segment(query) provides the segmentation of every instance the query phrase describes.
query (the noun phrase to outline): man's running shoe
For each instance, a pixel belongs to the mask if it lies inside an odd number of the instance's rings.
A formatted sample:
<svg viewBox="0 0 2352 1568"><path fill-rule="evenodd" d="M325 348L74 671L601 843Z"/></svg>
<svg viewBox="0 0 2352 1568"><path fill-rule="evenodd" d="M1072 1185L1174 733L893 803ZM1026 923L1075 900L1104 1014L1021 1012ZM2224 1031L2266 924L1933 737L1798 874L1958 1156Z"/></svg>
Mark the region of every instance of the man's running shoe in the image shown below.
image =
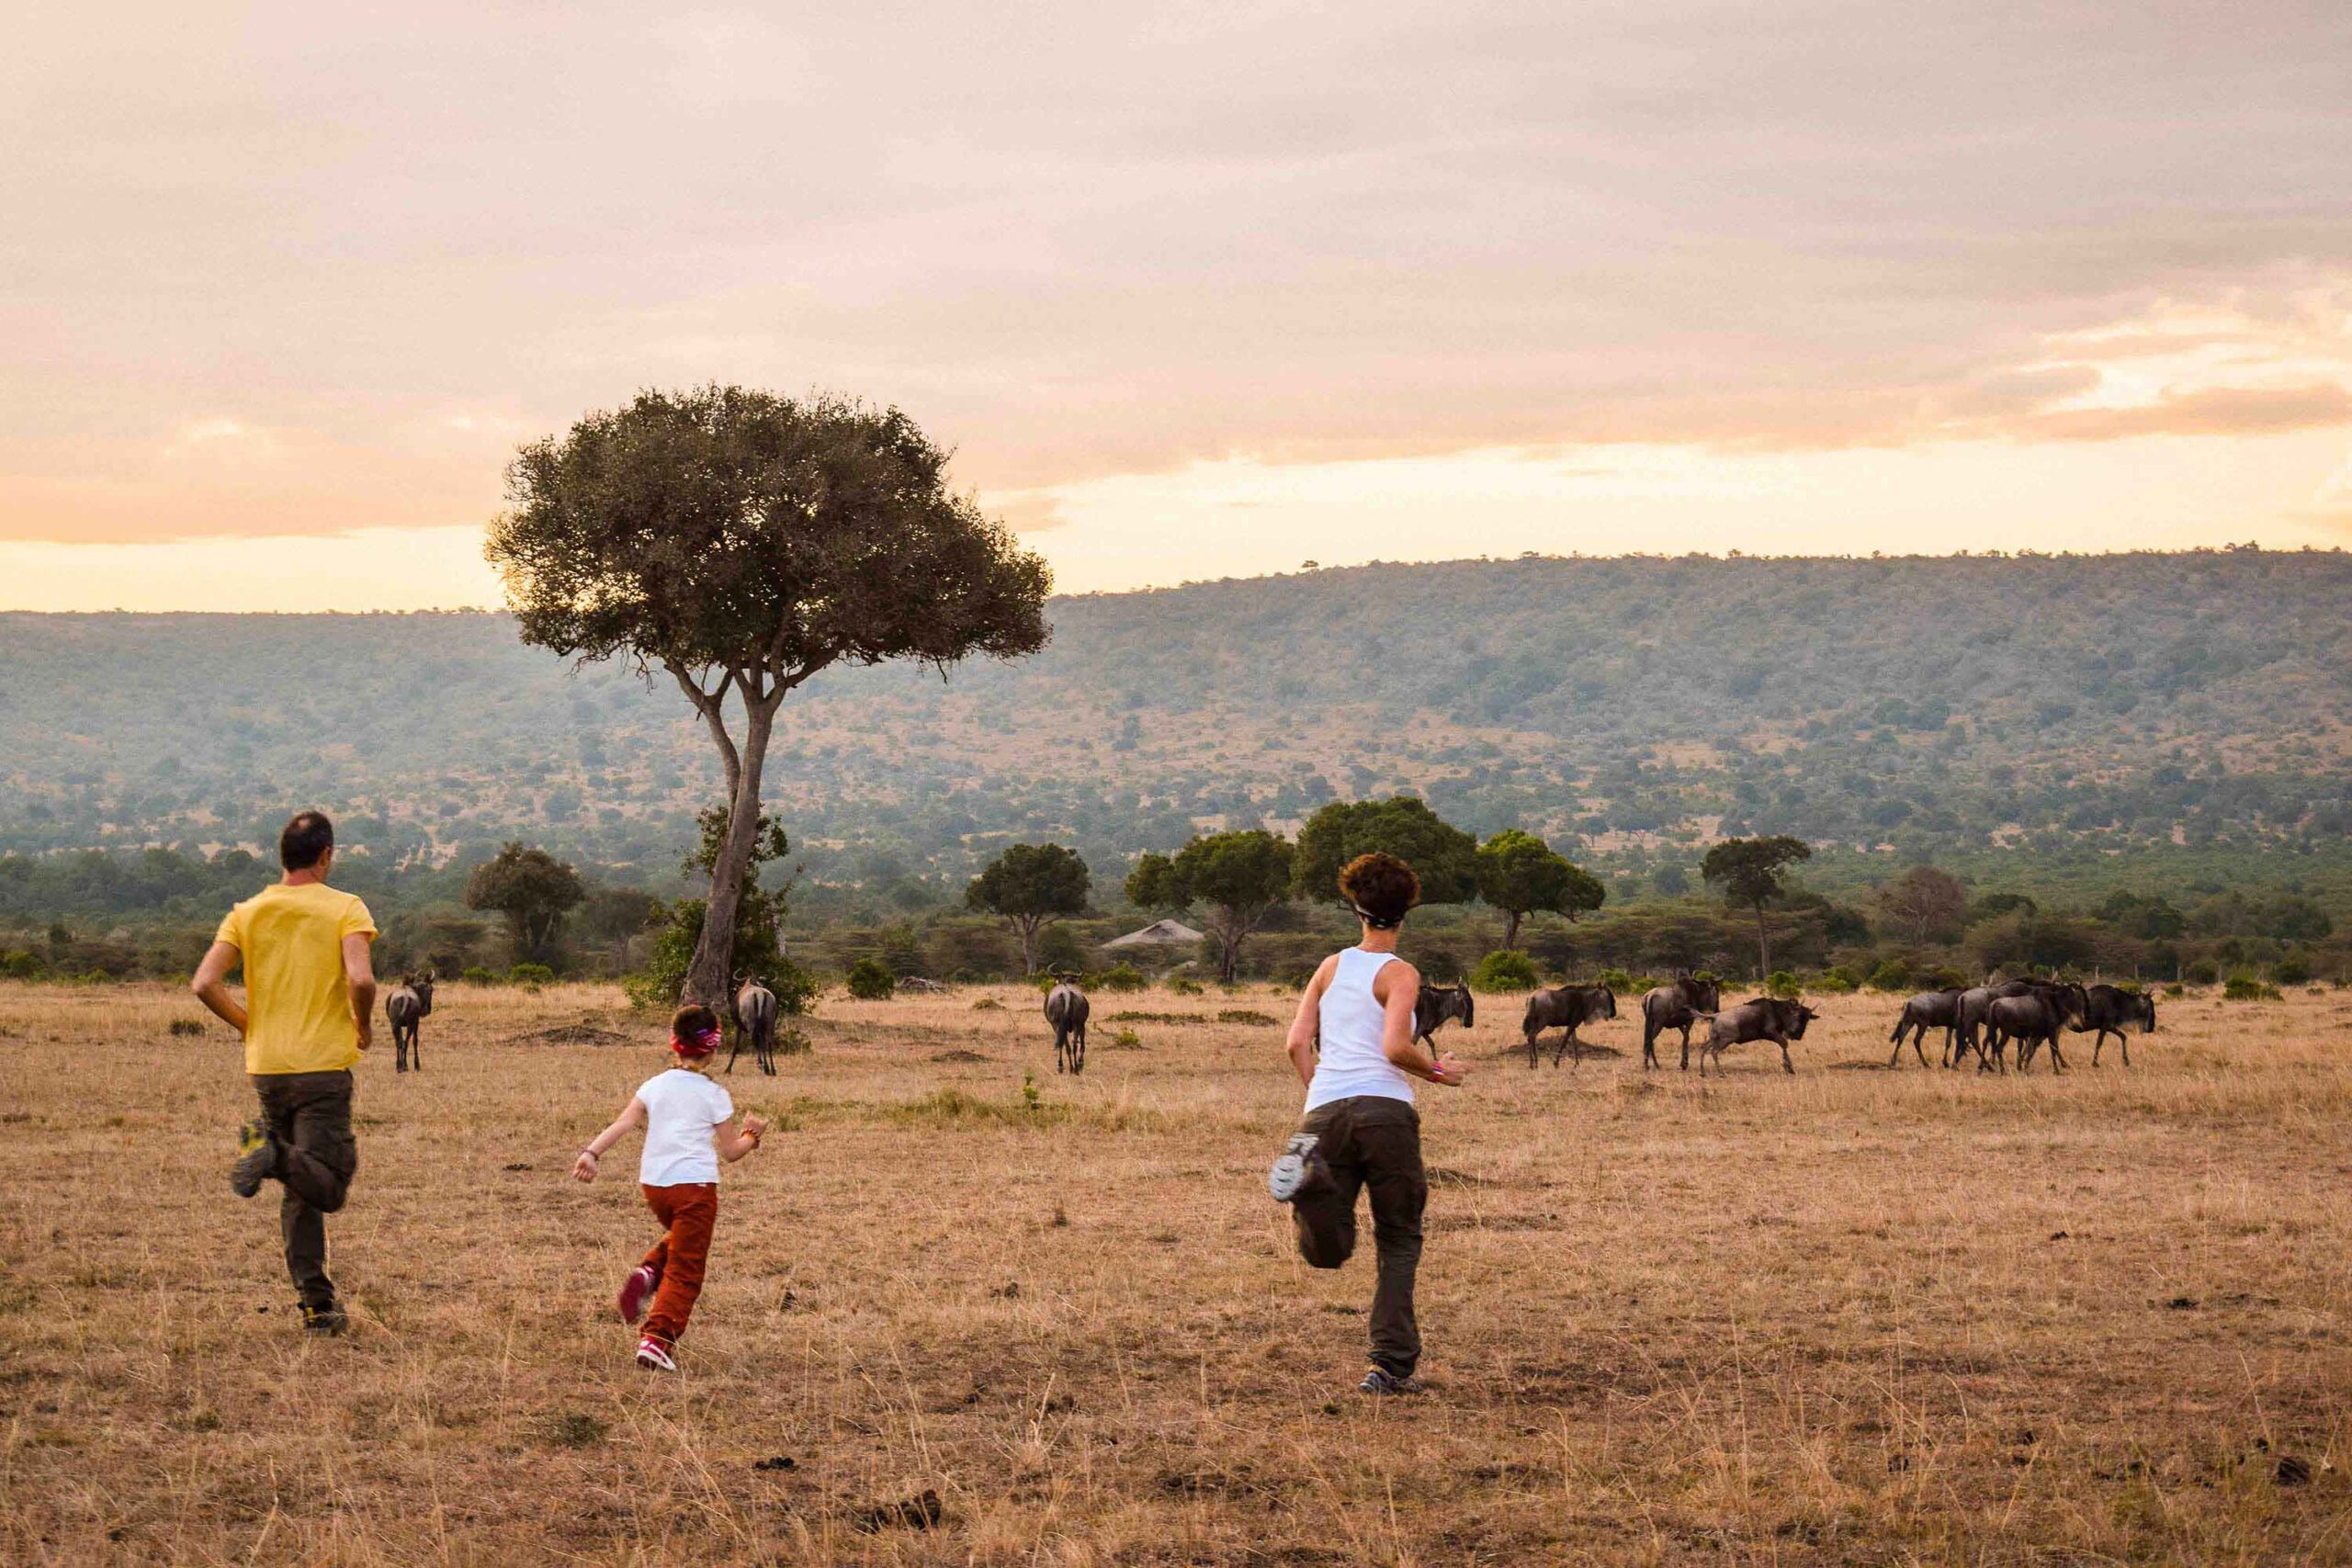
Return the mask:
<svg viewBox="0 0 2352 1568"><path fill-rule="evenodd" d="M1408 1375L1401 1378L1375 1365L1369 1369L1365 1377L1358 1385L1358 1392L1379 1396L1411 1394L1422 1392L1424 1386L1419 1379Z"/></svg>
<svg viewBox="0 0 2352 1568"><path fill-rule="evenodd" d="M640 1338L635 1357L637 1367L646 1370L674 1373L679 1370L667 1347L649 1334Z"/></svg>
<svg viewBox="0 0 2352 1568"><path fill-rule="evenodd" d="M621 1319L625 1324L635 1325L644 1317L650 1301L660 1282L660 1273L650 1263L639 1265L629 1273L619 1291L616 1305Z"/></svg>
<svg viewBox="0 0 2352 1568"><path fill-rule="evenodd" d="M1278 1202L1290 1202L1303 1192L1317 1190L1329 1180L1328 1169L1315 1153L1320 1138L1315 1134L1300 1133L1293 1135L1270 1169L1267 1185L1272 1197Z"/></svg>
<svg viewBox="0 0 2352 1568"><path fill-rule="evenodd" d="M338 1303L330 1303L323 1306L303 1305L301 1309L305 1332L323 1337L337 1336L345 1332L348 1326L347 1314Z"/></svg>
<svg viewBox="0 0 2352 1568"><path fill-rule="evenodd" d="M240 1197L249 1198L254 1195L266 1180L277 1173L277 1148L264 1122L256 1119L243 1123L238 1130L238 1156L232 1168L230 1180L232 1190Z"/></svg>

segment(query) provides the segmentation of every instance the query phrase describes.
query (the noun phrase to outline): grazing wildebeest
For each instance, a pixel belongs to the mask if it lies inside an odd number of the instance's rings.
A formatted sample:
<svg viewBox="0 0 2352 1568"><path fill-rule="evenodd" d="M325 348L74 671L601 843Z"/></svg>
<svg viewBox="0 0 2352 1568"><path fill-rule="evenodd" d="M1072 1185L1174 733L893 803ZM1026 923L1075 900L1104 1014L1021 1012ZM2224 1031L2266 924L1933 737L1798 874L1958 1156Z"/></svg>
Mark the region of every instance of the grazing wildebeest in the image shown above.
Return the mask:
<svg viewBox="0 0 2352 1568"><path fill-rule="evenodd" d="M775 996L758 977L739 977L741 982L732 1001L737 1025L737 1036L728 1060L727 1071L730 1074L747 1037L754 1052L755 1064L764 1074L775 1075L774 1048L778 1003Z"/></svg>
<svg viewBox="0 0 2352 1568"><path fill-rule="evenodd" d="M1084 992L1069 978L1057 976L1057 982L1045 998L1044 1015L1055 1032L1056 1073L1066 1071L1082 1075L1085 1060L1087 1022L1091 1007Z"/></svg>
<svg viewBox="0 0 2352 1568"><path fill-rule="evenodd" d="M1577 1032L1581 1024L1616 1019L1618 1015L1614 992L1606 986L1565 986L1538 991L1530 997L1522 1025L1532 1069L1538 1064L1538 1037L1544 1029L1558 1027L1566 1031L1562 1042L1555 1047L1554 1064L1556 1069L1564 1055L1573 1050L1575 1060L1580 1066L1583 1044Z"/></svg>
<svg viewBox="0 0 2352 1568"><path fill-rule="evenodd" d="M2117 1033L2125 1066L2130 1066L2126 1024L2137 1024L2139 1033L2153 1033L2155 1027L2155 1005L2153 997L2101 983L2086 987L2086 1010L2075 1026L2075 1032L2095 1032L2093 1066L2098 1066L2105 1033Z"/></svg>
<svg viewBox="0 0 2352 1568"><path fill-rule="evenodd" d="M1724 1071L1721 1055L1727 1046L1768 1039L1780 1045L1785 1071L1793 1076L1793 1066L1788 1049L1791 1039L1802 1039L1807 1026L1819 1014L1800 1002L1760 996L1732 1008L1703 1015L1709 1025L1709 1033L1700 1045L1700 1072L1704 1077L1707 1055L1714 1055L1718 1077Z"/></svg>
<svg viewBox="0 0 2352 1568"><path fill-rule="evenodd" d="M1647 990L1643 998L1644 1035L1643 1041L1644 1068L1657 1066L1654 1047L1657 1037L1668 1029L1679 1029L1682 1039L1681 1066L1688 1070L1690 1029L1702 1015L1713 1011L1720 1006L1720 984L1713 980L1702 980L1685 976L1668 985Z"/></svg>
<svg viewBox="0 0 2352 1568"><path fill-rule="evenodd" d="M1900 1049L1907 1032L1921 1066L1926 1066L1922 1045L1926 1032L1931 1028L1943 1028L1945 1038L1940 1061L1950 1066L1959 1047L1959 1003L1962 989L1957 987L1917 994L1906 1002L1890 1038L1894 1047L1888 1065L1892 1067L1899 1064Z"/></svg>
<svg viewBox="0 0 2352 1568"><path fill-rule="evenodd" d="M422 1071L420 1021L432 1012L435 975L430 969L423 976L404 976L401 984L387 995L385 1007L396 1054L396 1072L407 1072L413 1053L416 1070Z"/></svg>
<svg viewBox="0 0 2352 1568"><path fill-rule="evenodd" d="M2064 1028L2081 1020L2087 1007L2086 989L2077 983L2033 984L2025 995L1996 998L1985 1010L1985 1047L1996 1066L2002 1065L2006 1044L2014 1040L2018 1045L2018 1066L2019 1073L2029 1070L2031 1057L2039 1046L2048 1044L2052 1055L2053 1074L2065 1069L2057 1038Z"/></svg>
<svg viewBox="0 0 2352 1568"><path fill-rule="evenodd" d="M1437 1030L1448 1021L1458 1020L1465 1030L1475 1027L1475 1004L1473 995L1465 983L1445 987L1425 983L1419 988L1415 1011L1415 1039L1419 1042L1430 1042Z"/></svg>

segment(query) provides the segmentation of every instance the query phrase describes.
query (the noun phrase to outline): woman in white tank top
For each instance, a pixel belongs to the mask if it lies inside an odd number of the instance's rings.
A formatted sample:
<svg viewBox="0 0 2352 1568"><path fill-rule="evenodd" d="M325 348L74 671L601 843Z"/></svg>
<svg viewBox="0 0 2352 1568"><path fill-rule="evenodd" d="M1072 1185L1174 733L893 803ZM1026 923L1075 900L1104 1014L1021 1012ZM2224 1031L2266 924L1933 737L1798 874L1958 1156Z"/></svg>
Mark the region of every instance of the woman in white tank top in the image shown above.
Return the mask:
<svg viewBox="0 0 2352 1568"><path fill-rule="evenodd" d="M1413 1302L1427 1188L1421 1163L1414 1080L1458 1086L1468 1067L1450 1054L1432 1055L1413 1038L1419 975L1396 954L1399 926L1419 896L1418 881L1406 863L1385 854L1367 854L1349 863L1339 885L1363 923L1361 943L1326 960L1304 991L1286 1046L1306 1090L1305 1118L1268 1176L1272 1197L1291 1204L1301 1256L1313 1267L1336 1269L1353 1253L1357 1193L1370 1192L1379 1269L1371 1319L1371 1368L1358 1388L1375 1395L1411 1392L1421 1348Z"/></svg>

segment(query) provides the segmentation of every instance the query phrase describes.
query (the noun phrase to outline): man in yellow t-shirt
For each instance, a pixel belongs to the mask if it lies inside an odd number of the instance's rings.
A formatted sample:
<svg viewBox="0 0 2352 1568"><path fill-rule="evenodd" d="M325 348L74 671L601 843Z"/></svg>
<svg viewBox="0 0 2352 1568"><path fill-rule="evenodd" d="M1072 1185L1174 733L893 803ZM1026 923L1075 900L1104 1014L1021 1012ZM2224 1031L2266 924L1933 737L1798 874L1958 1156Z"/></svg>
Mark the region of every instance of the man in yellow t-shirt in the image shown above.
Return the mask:
<svg viewBox="0 0 2352 1568"><path fill-rule="evenodd" d="M240 1032L262 1113L240 1129L239 1155L230 1176L233 1191L250 1198L271 1178L282 1185L281 1221L288 1270L300 1294L305 1328L321 1333L340 1333L347 1322L326 1270L325 1215L342 1208L358 1161L351 1118L354 1065L372 1043L371 1021L376 988L368 946L377 931L363 901L326 885L334 861L334 828L322 812L304 811L291 818L279 837L283 880L234 907L222 922L191 984L204 1006ZM242 1005L227 985L227 976L242 964L247 994Z"/></svg>

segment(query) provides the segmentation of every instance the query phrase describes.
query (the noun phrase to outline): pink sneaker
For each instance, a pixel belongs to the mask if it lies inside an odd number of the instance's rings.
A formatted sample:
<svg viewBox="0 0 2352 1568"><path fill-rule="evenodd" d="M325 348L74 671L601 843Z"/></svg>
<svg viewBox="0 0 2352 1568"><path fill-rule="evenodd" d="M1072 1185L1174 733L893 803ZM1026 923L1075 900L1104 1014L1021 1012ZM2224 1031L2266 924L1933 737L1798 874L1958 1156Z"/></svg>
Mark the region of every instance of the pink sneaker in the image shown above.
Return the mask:
<svg viewBox="0 0 2352 1568"><path fill-rule="evenodd" d="M675 1373L679 1369L667 1349L659 1340L649 1335L641 1337L636 1354L636 1363L640 1369Z"/></svg>
<svg viewBox="0 0 2352 1568"><path fill-rule="evenodd" d="M619 1292L616 1303L619 1315L625 1324L635 1325L644 1317L650 1301L659 1285L661 1274L650 1264L640 1264L628 1275Z"/></svg>

